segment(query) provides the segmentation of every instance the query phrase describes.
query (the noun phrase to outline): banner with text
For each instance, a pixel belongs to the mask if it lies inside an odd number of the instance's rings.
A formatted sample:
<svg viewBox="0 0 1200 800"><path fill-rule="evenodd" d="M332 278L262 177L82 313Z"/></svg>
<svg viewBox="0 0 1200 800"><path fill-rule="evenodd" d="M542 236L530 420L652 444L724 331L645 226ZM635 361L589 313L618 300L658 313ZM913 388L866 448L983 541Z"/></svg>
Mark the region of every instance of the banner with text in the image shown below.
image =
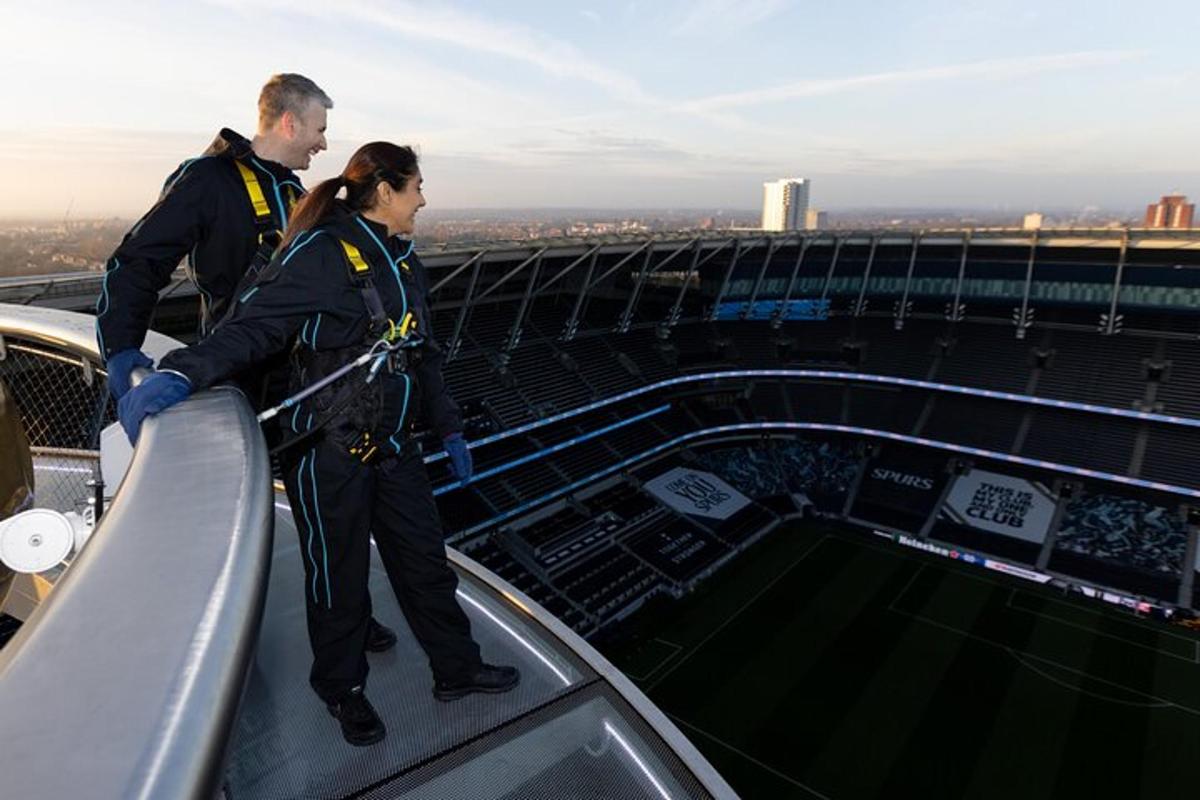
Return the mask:
<svg viewBox="0 0 1200 800"><path fill-rule="evenodd" d="M978 469L973 470L958 478L950 491L942 510L943 515L956 523L987 532L1013 537L1039 544L1046 539L1057 502L1045 486L1018 478Z"/></svg>
<svg viewBox="0 0 1200 800"><path fill-rule="evenodd" d="M946 481L946 456L915 448L887 447L868 463L851 512L854 517L916 532L936 506Z"/></svg>
<svg viewBox="0 0 1200 800"><path fill-rule="evenodd" d="M681 467L676 467L644 484L644 489L670 508L684 514L721 520L727 519L735 513L750 504L750 500L731 486L712 473Z"/></svg>

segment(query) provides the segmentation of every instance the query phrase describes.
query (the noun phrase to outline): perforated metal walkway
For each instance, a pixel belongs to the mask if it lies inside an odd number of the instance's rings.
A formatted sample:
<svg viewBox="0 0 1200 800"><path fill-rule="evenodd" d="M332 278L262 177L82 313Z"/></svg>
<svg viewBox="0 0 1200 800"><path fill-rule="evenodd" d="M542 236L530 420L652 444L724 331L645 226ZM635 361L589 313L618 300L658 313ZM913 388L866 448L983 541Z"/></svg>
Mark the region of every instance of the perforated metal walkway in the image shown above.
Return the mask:
<svg viewBox="0 0 1200 800"><path fill-rule="evenodd" d="M387 798L537 798L541 797L672 798L710 796L665 743L602 677L515 603L460 569L459 596L487 662L516 664L522 671L521 686L506 695L474 695L449 704L434 700L428 662L406 626L381 564L375 559L370 579L375 617L396 630L401 640L391 652L370 655L368 695L388 727L387 739L371 747L357 748L344 743L338 725L307 684L311 655L306 634L301 556L290 512L281 501L277 505L274 559L261 638L231 750L225 789L228 800L354 797Z"/></svg>

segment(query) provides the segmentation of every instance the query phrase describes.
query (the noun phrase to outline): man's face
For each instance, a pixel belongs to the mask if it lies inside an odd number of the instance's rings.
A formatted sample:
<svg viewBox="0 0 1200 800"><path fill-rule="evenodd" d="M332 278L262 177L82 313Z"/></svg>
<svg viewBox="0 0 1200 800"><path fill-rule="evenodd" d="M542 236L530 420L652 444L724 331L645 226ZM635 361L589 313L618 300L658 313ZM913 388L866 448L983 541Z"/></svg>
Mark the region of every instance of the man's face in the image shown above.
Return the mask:
<svg viewBox="0 0 1200 800"><path fill-rule="evenodd" d="M327 123L327 111L321 103L315 100L310 100L303 111L298 114L286 113L292 122L290 126L285 123L285 132L290 128L289 137L290 142L288 162L283 165L294 170L303 170L309 168L313 155L328 148L325 134Z"/></svg>

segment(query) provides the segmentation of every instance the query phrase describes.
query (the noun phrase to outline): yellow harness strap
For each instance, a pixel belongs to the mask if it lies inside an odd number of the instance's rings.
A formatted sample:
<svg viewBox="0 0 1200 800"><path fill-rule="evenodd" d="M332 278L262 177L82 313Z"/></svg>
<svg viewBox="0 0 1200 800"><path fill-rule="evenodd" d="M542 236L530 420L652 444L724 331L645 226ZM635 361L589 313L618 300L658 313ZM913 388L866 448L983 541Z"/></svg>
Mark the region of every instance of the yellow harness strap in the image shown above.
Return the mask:
<svg viewBox="0 0 1200 800"><path fill-rule="evenodd" d="M361 273L369 272L370 268L363 258L360 251L356 246L345 240L339 239L341 245L347 258L352 266L356 274Z"/></svg>
<svg viewBox="0 0 1200 800"><path fill-rule="evenodd" d="M271 217L271 210L263 192L257 177L253 171L240 161L234 160L253 206L257 222Z"/></svg>
<svg viewBox="0 0 1200 800"><path fill-rule="evenodd" d="M390 341L406 338L418 328L418 320L410 310L399 323L388 319L389 330L386 337ZM338 240L348 261L356 274L366 273L370 271L370 267L361 254L360 250L350 242L339 238Z"/></svg>

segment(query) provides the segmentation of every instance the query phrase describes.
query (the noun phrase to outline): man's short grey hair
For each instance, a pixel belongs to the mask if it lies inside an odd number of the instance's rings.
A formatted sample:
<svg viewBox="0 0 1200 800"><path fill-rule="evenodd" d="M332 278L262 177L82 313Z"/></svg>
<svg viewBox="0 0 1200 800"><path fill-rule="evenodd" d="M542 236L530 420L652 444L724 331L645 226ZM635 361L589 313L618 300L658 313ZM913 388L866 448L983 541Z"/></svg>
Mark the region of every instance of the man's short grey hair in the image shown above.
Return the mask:
<svg viewBox="0 0 1200 800"><path fill-rule="evenodd" d="M280 73L272 76L262 88L258 102L260 127L274 124L287 110L298 116L305 111L310 101L317 100L325 109L332 109L334 104L327 94L309 78L293 73Z"/></svg>

